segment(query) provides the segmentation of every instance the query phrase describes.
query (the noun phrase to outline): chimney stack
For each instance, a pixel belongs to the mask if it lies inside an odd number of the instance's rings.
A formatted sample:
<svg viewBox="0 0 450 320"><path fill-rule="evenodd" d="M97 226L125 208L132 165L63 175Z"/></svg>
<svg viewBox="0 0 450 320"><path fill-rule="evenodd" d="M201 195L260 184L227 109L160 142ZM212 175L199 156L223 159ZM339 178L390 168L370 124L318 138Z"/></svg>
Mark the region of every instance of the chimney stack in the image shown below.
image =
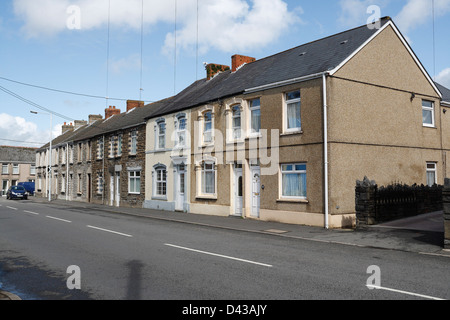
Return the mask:
<svg viewBox="0 0 450 320"><path fill-rule="evenodd" d="M255 58L241 55L236 55L232 56L232 72L238 71L237 70L238 68L245 64L247 64L256 61L256 59Z"/></svg>
<svg viewBox="0 0 450 320"><path fill-rule="evenodd" d="M64 124L62 127L62 134L63 134L69 131L73 131L74 129L73 125L71 124L67 124L65 121Z"/></svg>
<svg viewBox="0 0 450 320"><path fill-rule="evenodd" d="M213 78L218 73L230 70L230 67L225 65L215 64L207 64L206 66L207 76L207 80L209 80Z"/></svg>
<svg viewBox="0 0 450 320"><path fill-rule="evenodd" d="M109 108L105 109L105 120L110 118L111 117L115 115L117 115L121 113L121 110L116 108L115 106L110 106Z"/></svg>
<svg viewBox="0 0 450 320"><path fill-rule="evenodd" d="M102 115L98 114L100 115L89 115L89 124L93 124L95 121L99 121L103 120L103 119Z"/></svg>
<svg viewBox="0 0 450 320"><path fill-rule="evenodd" d="M135 108L139 108L144 107L144 101L131 100L127 100L127 112Z"/></svg>
<svg viewBox="0 0 450 320"><path fill-rule="evenodd" d="M85 125L87 125L87 121L77 120L75 120L74 123L74 129L76 130L81 127Z"/></svg>

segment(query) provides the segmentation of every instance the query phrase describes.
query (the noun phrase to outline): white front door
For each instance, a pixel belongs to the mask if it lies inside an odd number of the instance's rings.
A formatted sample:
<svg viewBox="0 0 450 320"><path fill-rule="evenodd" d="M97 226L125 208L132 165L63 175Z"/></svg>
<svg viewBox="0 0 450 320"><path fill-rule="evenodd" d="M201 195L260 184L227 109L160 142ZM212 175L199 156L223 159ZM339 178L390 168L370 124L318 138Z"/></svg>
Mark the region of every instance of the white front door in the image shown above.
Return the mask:
<svg viewBox="0 0 450 320"><path fill-rule="evenodd" d="M176 198L175 205L175 210L178 211L184 211L185 195L186 176L185 165L178 165L175 184L176 185L175 192L175 200Z"/></svg>
<svg viewBox="0 0 450 320"><path fill-rule="evenodd" d="M251 169L252 177L251 175L252 183L252 206L251 215L254 217L259 218L260 208L260 194L261 190L260 177L260 168L258 167L254 167Z"/></svg>
<svg viewBox="0 0 450 320"><path fill-rule="evenodd" d="M116 175L115 192L115 203L116 207L119 207L120 205L120 173L117 172Z"/></svg>
<svg viewBox="0 0 450 320"><path fill-rule="evenodd" d="M235 169L234 172L234 214L238 216L242 216L243 198L243 180L242 169Z"/></svg>

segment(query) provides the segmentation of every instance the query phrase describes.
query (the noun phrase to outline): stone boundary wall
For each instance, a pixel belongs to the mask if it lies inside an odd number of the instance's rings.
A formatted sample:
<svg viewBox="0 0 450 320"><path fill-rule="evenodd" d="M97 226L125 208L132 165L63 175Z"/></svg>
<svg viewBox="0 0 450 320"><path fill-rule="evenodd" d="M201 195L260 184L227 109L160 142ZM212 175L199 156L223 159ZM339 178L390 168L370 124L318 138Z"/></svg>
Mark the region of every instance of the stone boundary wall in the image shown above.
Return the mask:
<svg viewBox="0 0 450 320"><path fill-rule="evenodd" d="M442 194L443 201L444 221L444 248L446 249L450 249L450 179L446 178Z"/></svg>
<svg viewBox="0 0 450 320"><path fill-rule="evenodd" d="M411 186L399 184L395 184L384 187L378 187L376 183L365 177L363 181L357 181L355 191L356 226L361 227L418 215L443 210L443 186L436 185L431 187L422 185L415 185ZM448 206L450 211L450 181L449 184L449 193L448 198L449 202Z"/></svg>

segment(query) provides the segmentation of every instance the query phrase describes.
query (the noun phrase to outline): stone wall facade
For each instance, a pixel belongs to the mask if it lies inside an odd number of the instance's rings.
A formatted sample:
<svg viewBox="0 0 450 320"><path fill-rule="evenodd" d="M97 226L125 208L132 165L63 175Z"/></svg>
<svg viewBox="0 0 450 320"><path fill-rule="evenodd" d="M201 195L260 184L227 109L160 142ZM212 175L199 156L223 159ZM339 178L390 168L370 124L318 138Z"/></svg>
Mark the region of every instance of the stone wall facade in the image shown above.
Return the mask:
<svg viewBox="0 0 450 320"><path fill-rule="evenodd" d="M450 179L446 178L448 179L445 179L445 183L442 194L443 201L444 219L444 248L448 250L450 250Z"/></svg>

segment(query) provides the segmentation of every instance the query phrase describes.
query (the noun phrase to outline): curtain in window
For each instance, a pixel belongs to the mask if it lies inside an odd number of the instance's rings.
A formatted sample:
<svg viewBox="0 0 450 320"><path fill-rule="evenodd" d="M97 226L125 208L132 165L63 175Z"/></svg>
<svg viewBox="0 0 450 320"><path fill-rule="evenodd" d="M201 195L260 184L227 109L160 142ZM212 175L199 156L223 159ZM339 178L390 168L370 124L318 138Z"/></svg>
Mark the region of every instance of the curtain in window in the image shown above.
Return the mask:
<svg viewBox="0 0 450 320"><path fill-rule="evenodd" d="M215 173L213 164L211 167L213 168L209 169L210 165L205 165L203 169L202 176L202 193L207 194L214 194L215 192Z"/></svg>
<svg viewBox="0 0 450 320"><path fill-rule="evenodd" d="M259 109L255 110L252 110L251 115L252 132L260 132L261 126L261 113Z"/></svg>
<svg viewBox="0 0 450 320"><path fill-rule="evenodd" d="M299 128L301 127L300 107L300 102L296 102L298 103L292 103L287 106L287 115L288 129Z"/></svg>
<svg viewBox="0 0 450 320"><path fill-rule="evenodd" d="M306 174L304 173L300 174L294 173L290 174L283 174L282 179L283 196L290 197L306 197Z"/></svg>
<svg viewBox="0 0 450 320"><path fill-rule="evenodd" d="M428 186L432 186L434 185L436 180L435 179L435 172L428 171L427 174L427 184Z"/></svg>

